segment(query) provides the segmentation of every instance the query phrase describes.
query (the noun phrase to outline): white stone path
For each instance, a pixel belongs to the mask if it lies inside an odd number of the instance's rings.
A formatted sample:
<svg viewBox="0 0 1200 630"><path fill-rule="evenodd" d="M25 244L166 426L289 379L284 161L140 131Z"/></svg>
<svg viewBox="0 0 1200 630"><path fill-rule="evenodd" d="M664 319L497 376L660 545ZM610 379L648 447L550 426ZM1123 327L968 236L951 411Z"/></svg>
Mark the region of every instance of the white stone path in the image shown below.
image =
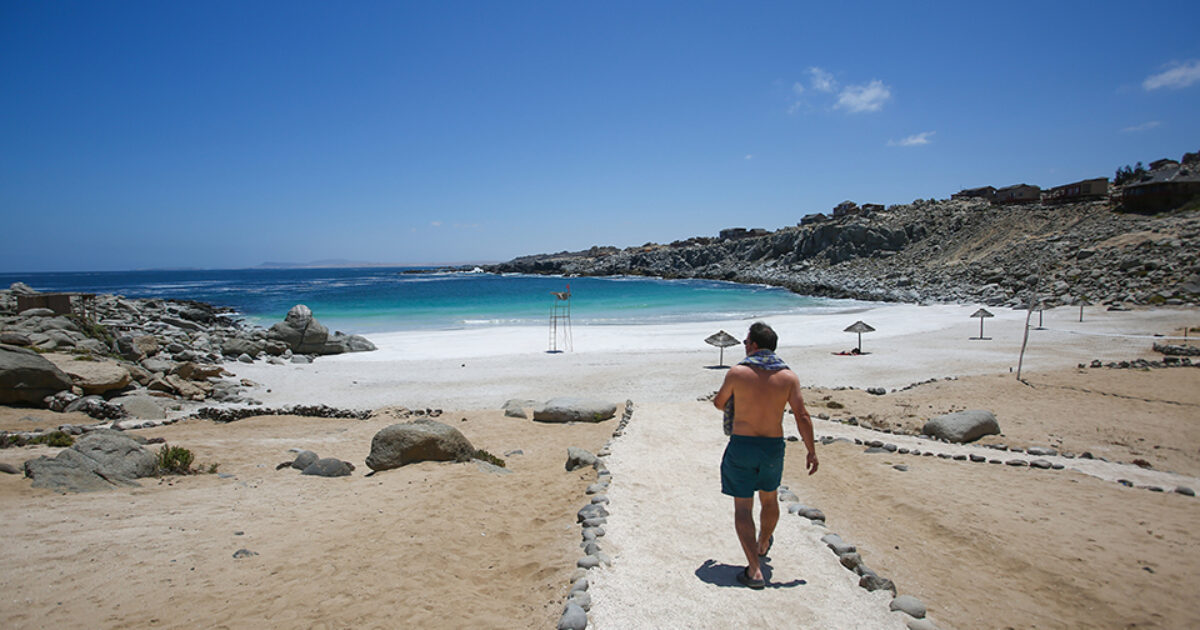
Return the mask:
<svg viewBox="0 0 1200 630"><path fill-rule="evenodd" d="M835 556L819 539L829 531L787 512L783 505L774 547L763 570L769 571L767 589L755 592L736 583L735 575L746 563L733 529L732 500L720 492L719 463L727 439L713 421L715 410L698 403L694 405L638 405L624 435L613 443L607 464L612 474L607 535L600 539L602 550L613 558L613 567L593 569L589 575L592 603L589 626L605 630L652 628L726 629L739 628L905 629L907 615L889 611L890 591L868 592L858 586L858 576L842 567ZM792 489L804 500L802 487Z"/></svg>

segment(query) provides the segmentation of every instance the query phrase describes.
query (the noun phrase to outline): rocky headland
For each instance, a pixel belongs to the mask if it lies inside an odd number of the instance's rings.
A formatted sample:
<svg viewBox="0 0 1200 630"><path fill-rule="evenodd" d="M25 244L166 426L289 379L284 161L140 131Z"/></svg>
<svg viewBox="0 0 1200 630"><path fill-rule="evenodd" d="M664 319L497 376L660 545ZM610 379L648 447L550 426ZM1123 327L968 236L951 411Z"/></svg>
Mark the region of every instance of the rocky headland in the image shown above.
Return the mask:
<svg viewBox="0 0 1200 630"><path fill-rule="evenodd" d="M69 412L79 411L97 419L164 418L192 403L258 403L242 395L251 383L236 380L221 366L225 362L309 363L321 355L374 350L375 346L363 337L328 331L305 305L294 305L284 320L267 329L248 324L229 309L194 301L155 299L131 299L116 295L72 296L70 313L48 308L28 308L18 311L19 296L37 297L39 293L22 283L14 283L8 290L0 290L0 404L18 404Z"/></svg>
<svg viewBox="0 0 1200 630"><path fill-rule="evenodd" d="M725 238L695 237L663 245L652 243L630 248L596 247L583 251L525 256L486 268L491 272L598 276L641 275L669 278L697 278L772 285L809 295L877 301L918 303L941 302L1021 307L1034 298L1049 307L1083 300L1116 308L1134 305L1192 305L1200 304L1200 212L1193 208L1150 216L1122 212L1109 200L1056 204L1041 203L1004 205L981 199L923 200L786 227L770 232L759 230L729 230Z"/></svg>

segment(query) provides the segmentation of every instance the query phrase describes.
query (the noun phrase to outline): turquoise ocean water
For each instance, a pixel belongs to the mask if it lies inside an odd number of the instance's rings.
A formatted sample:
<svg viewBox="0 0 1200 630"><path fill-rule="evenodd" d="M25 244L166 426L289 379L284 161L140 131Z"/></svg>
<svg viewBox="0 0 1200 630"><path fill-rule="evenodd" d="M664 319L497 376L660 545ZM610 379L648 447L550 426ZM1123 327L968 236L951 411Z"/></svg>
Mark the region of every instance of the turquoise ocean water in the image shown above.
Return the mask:
<svg viewBox="0 0 1200 630"><path fill-rule="evenodd" d="M0 274L0 287L20 280L43 292L115 293L129 297L151 297L198 300L235 309L243 318L265 327L281 319L294 304L305 303L326 326L352 334L430 329L448 329L506 325L545 325L556 299L550 291L565 291L570 285L572 321L577 325L638 324L760 317L786 313L816 312L847 305L846 301L801 296L782 289L703 280L667 280L639 277L563 277L436 272L399 268L191 270Z"/></svg>

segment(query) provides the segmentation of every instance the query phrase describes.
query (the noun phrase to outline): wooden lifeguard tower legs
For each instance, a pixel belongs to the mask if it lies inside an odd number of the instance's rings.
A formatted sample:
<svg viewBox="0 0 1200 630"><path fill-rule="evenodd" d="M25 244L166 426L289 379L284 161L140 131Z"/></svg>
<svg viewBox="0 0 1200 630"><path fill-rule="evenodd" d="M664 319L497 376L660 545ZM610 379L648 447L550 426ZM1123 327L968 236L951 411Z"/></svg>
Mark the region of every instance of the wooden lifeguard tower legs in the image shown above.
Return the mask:
<svg viewBox="0 0 1200 630"><path fill-rule="evenodd" d="M567 292L550 292L556 297L552 307L549 324L549 344L548 353L557 353L565 351L573 351L573 344L571 327L570 287L568 283Z"/></svg>

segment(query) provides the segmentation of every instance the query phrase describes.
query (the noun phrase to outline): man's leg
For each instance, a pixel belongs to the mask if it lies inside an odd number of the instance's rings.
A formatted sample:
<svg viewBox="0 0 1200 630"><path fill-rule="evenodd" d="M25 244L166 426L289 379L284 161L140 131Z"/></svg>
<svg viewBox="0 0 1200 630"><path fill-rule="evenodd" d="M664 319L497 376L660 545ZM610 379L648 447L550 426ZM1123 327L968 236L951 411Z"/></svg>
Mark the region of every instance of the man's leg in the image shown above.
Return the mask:
<svg viewBox="0 0 1200 630"><path fill-rule="evenodd" d="M740 542L748 562L747 575L753 579L762 579L761 569L759 565L755 532L755 524L753 520L753 496L746 498L734 497L734 506L735 528Z"/></svg>
<svg viewBox="0 0 1200 630"><path fill-rule="evenodd" d="M761 505L760 516L761 529L756 544L756 550L760 555L765 553L768 547L770 538L777 524L780 515L779 504L776 491L759 491L759 497Z"/></svg>

